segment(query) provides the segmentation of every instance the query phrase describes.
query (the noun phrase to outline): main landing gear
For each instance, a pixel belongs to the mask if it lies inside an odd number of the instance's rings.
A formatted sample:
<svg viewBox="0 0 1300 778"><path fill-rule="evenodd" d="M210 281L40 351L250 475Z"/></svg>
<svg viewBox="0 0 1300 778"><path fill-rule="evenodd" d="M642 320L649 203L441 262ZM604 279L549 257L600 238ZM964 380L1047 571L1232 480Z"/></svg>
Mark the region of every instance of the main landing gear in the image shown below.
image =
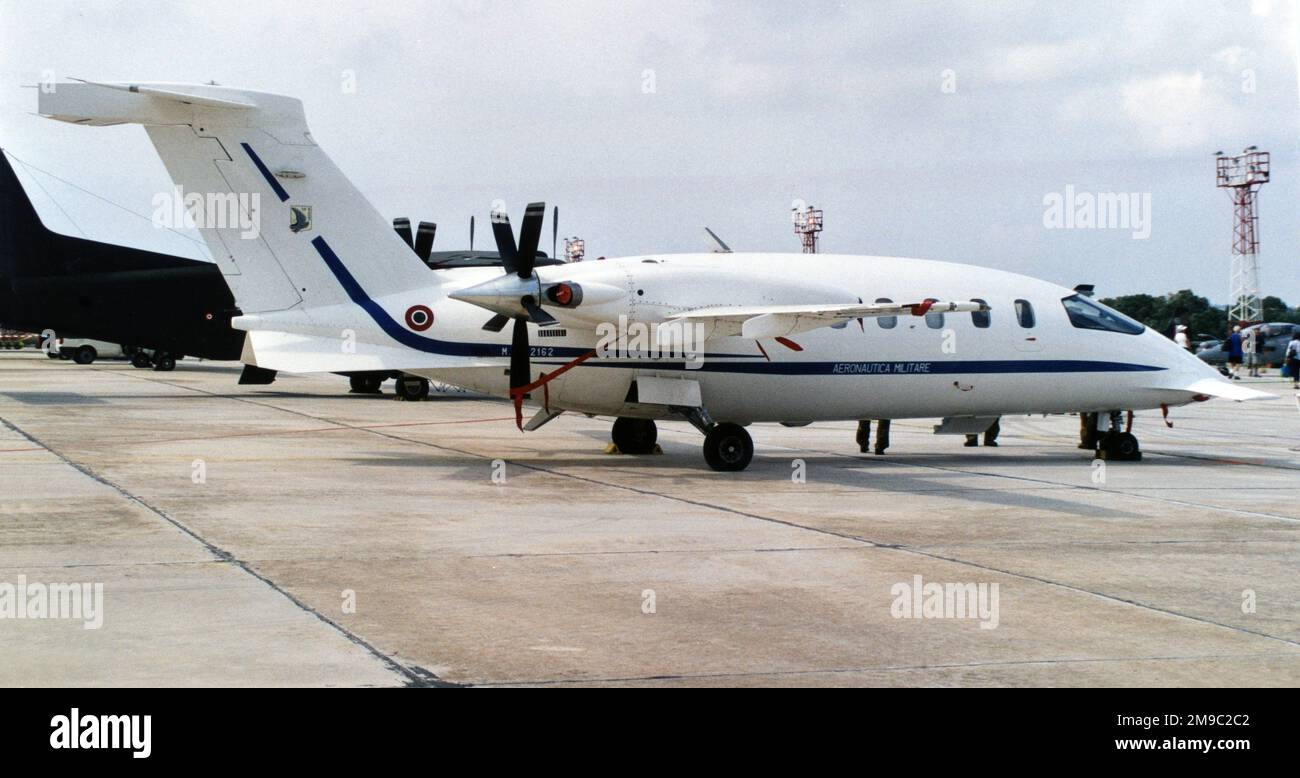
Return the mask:
<svg viewBox="0 0 1300 778"><path fill-rule="evenodd" d="M404 375L397 378L395 384L395 392L401 399L409 401L421 401L427 399L430 394L430 383L428 379Z"/></svg>
<svg viewBox="0 0 1300 778"><path fill-rule="evenodd" d="M383 374L373 373L361 373L349 376L350 386L350 392L360 394L380 394L382 384L384 379Z"/></svg>
<svg viewBox="0 0 1300 778"><path fill-rule="evenodd" d="M130 353L131 364L133 368L142 369L152 368L156 371L168 372L175 369L179 356L174 356L162 350L157 350L151 353L145 349L134 347Z"/></svg>
<svg viewBox="0 0 1300 778"><path fill-rule="evenodd" d="M653 453L657 440L657 424L652 420L621 417L614 422L611 432L611 439L619 453L631 455L645 455Z"/></svg>
<svg viewBox="0 0 1300 778"><path fill-rule="evenodd" d="M698 429L705 434L703 450L705 460L714 471L735 472L745 470L752 461L754 451L752 439L744 427L733 423L714 423L702 409L675 409L682 413ZM611 432L612 442L619 453L631 455L643 455L655 453L657 440L657 426L653 420L620 417L614 422Z"/></svg>
<svg viewBox="0 0 1300 778"><path fill-rule="evenodd" d="M746 469L752 460L754 452L752 438L743 426L732 423L720 423L713 426L706 435L704 445L704 456L706 461L713 470L724 472L737 472Z"/></svg>

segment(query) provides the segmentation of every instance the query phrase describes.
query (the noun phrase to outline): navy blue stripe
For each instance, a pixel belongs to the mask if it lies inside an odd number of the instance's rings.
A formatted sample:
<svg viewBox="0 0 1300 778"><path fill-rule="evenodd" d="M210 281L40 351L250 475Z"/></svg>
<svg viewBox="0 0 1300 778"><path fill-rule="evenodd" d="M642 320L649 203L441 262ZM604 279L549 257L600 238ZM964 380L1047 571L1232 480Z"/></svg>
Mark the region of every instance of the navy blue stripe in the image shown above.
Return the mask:
<svg viewBox="0 0 1300 778"><path fill-rule="evenodd" d="M509 356L509 346L448 342L422 336L410 331L396 321L377 303L370 298L322 237L318 236L311 242L353 302L365 310L386 334L403 345L423 352L459 356L481 356L486 357ZM572 349L579 354L587 352L580 349Z"/></svg>
<svg viewBox="0 0 1300 778"><path fill-rule="evenodd" d="M289 200L289 195L274 177L257 154L256 154L248 143L241 143L241 145L278 197L283 202Z"/></svg>
<svg viewBox="0 0 1300 778"><path fill-rule="evenodd" d="M1167 368L1127 363L1080 360L977 360L882 362L817 362L811 361L783 362L735 363L710 361L706 359L697 367L688 368L685 362L663 362L649 361L627 362L592 360L583 366L657 370L674 370L748 374L877 376L882 375L935 375L1100 373L1161 371ZM564 364L556 362L537 362L551 365Z"/></svg>

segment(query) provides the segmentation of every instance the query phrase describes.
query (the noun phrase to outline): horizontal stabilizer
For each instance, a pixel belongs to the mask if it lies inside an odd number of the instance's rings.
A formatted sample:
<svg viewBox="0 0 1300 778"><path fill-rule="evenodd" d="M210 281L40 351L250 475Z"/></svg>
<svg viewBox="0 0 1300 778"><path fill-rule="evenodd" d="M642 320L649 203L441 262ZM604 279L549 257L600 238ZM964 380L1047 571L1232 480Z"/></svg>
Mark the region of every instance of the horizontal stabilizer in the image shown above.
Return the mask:
<svg viewBox="0 0 1300 778"><path fill-rule="evenodd" d="M384 371L413 371L437 369L460 369L476 367L501 367L500 360L426 353L398 346L384 346L362 341L348 344L339 339L274 331L249 331L241 361L263 369L297 373L313 373Z"/></svg>

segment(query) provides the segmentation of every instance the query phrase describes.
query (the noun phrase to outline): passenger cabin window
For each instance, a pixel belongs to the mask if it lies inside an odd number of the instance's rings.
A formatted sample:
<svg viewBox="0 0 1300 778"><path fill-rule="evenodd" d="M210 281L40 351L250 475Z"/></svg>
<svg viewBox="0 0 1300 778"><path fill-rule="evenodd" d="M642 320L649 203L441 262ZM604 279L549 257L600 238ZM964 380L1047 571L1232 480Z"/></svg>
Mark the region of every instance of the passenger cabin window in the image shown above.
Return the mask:
<svg viewBox="0 0 1300 778"><path fill-rule="evenodd" d="M898 320L897 316L888 316L884 317L876 317L877 322L882 329L892 329L897 326ZM874 302L879 303L892 303L893 301L888 298L879 298Z"/></svg>
<svg viewBox="0 0 1300 778"><path fill-rule="evenodd" d="M945 315L940 312L938 313L927 313L924 318L927 326L932 329L942 329L944 325Z"/></svg>
<svg viewBox="0 0 1300 778"><path fill-rule="evenodd" d="M1033 328L1036 324L1035 314L1032 306L1029 301L1022 299L1017 299L1014 304L1016 315L1019 325L1023 328Z"/></svg>
<svg viewBox="0 0 1300 778"><path fill-rule="evenodd" d="M1114 310L1081 295L1074 295L1063 299L1063 304L1072 325L1077 328L1113 332L1131 335L1141 334L1146 329L1143 325Z"/></svg>
<svg viewBox="0 0 1300 778"><path fill-rule="evenodd" d="M973 325L978 328L989 328L991 324L991 311L973 311L971 314ZM984 299L974 298L970 301L987 306L987 302Z"/></svg>

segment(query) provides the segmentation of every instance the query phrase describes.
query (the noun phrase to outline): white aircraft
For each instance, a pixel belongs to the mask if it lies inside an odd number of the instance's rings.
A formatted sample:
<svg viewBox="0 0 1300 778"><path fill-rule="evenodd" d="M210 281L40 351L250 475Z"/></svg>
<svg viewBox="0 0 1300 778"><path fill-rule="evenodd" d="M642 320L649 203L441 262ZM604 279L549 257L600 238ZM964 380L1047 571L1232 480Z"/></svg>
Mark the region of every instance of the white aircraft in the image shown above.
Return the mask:
<svg viewBox="0 0 1300 778"><path fill-rule="evenodd" d="M1225 380L1213 369L1159 334L1067 288L1021 275L942 262L884 257L786 254L651 254L577 264L535 265L545 206L528 205L517 246L507 216L493 213L493 230L505 267L430 271L312 140L298 99L212 85L75 83L40 93L40 114L59 120L97 126L134 122L143 125L175 183L187 193L259 201L256 235L242 225L199 225L242 313L232 324L247 333L244 362L289 373L397 370L513 399L520 430L534 430L566 411L616 418L612 439L624 453L647 453L655 447L655 419L686 418L705 434L704 457L714 470L742 471L753 457L753 442L743 426L757 422L805 423L830 420L944 418L940 431L979 432L1001 414L1101 413L1164 408L1217 397L1240 400L1273 398ZM1137 453L1137 439L1113 426L1100 446L1114 456ZM521 409L526 401L540 407L526 424Z"/></svg>

